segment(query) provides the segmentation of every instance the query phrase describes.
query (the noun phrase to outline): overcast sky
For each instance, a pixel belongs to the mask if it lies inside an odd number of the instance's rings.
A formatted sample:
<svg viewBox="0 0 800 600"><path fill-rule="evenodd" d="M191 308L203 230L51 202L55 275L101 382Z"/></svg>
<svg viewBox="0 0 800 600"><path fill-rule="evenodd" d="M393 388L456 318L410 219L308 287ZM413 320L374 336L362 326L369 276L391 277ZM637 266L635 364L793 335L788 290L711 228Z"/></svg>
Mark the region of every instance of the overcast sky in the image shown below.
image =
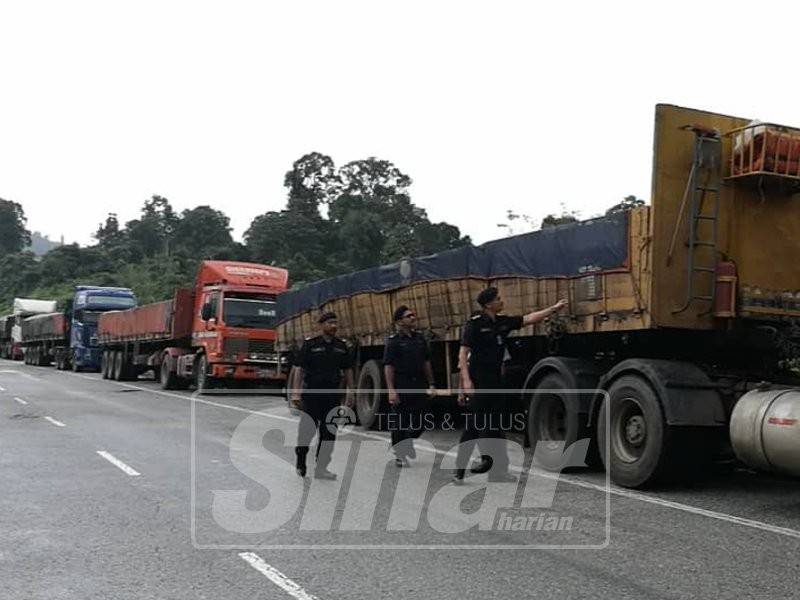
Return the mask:
<svg viewBox="0 0 800 600"><path fill-rule="evenodd" d="M108 211L118 212L122 221L136 217L144 200L154 193L166 196L178 210L206 203L227 213L239 238L255 215L284 207L283 176L294 160L310 150L330 154L337 164L371 156L390 160L413 178L412 198L435 221L446 219L480 242L500 236L506 208L540 218L565 206L589 218L631 193L649 200L654 104L665 102L800 126L798 16L797 3L746 2L469 2L463 1L190 2L70 2L1 2L0 10L0 196L23 204L32 230L86 244Z"/></svg>

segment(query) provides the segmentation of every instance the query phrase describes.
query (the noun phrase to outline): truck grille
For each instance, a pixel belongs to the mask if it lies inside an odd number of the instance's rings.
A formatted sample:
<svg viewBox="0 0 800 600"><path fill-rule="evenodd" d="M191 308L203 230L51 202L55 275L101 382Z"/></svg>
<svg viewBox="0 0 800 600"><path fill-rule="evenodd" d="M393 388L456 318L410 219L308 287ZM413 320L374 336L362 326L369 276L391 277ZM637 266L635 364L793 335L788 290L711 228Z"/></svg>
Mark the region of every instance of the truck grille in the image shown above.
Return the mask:
<svg viewBox="0 0 800 600"><path fill-rule="evenodd" d="M274 342L269 340L250 340L248 350L247 348L248 353L266 354L270 354L274 352Z"/></svg>
<svg viewBox="0 0 800 600"><path fill-rule="evenodd" d="M223 345L223 352L229 355L245 353L248 351L248 340L245 338L225 338Z"/></svg>

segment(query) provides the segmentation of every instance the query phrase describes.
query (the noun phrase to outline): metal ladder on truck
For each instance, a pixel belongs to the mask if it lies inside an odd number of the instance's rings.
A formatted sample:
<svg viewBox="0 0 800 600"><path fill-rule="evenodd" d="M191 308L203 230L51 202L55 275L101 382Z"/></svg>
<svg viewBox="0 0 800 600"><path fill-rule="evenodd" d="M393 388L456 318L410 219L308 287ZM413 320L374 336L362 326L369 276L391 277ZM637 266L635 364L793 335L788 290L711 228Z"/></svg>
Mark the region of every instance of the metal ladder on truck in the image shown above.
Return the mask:
<svg viewBox="0 0 800 600"><path fill-rule="evenodd" d="M708 302L708 310L699 314L706 315L713 310L715 298L715 276L716 269L719 207L720 203L721 169L721 138L719 132L695 126L686 127L695 133L695 139L693 161L667 257L667 265L671 262L672 255L685 208L688 202L687 276L687 293L685 302L681 307L672 310L673 315L683 312L695 301ZM696 276L702 276L708 279L709 284L707 294L696 290ZM699 248L709 248L706 254L710 255L710 262L699 262L697 254ZM709 227L701 227L702 222L710 225L710 234L706 239L698 239L698 231L707 231ZM707 207L706 198L710 196L711 206Z"/></svg>

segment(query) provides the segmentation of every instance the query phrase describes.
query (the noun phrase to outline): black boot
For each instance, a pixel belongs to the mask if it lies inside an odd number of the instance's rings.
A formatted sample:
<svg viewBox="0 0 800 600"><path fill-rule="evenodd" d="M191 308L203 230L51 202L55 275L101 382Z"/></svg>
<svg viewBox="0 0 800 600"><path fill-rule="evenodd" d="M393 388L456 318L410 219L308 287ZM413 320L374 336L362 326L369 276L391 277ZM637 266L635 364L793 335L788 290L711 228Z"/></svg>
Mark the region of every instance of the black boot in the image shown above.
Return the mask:
<svg viewBox="0 0 800 600"><path fill-rule="evenodd" d="M464 469L456 469L453 477L452 482L455 485L462 485L464 481L466 470Z"/></svg>
<svg viewBox="0 0 800 600"><path fill-rule="evenodd" d="M487 455L482 455L480 461L474 461L470 467L470 471L475 474L482 474L488 472L491 468L493 464L492 458Z"/></svg>
<svg viewBox="0 0 800 600"><path fill-rule="evenodd" d="M305 477L307 472L306 461L306 456L307 452L303 452L298 447L296 450L296 471L297 475L301 477Z"/></svg>

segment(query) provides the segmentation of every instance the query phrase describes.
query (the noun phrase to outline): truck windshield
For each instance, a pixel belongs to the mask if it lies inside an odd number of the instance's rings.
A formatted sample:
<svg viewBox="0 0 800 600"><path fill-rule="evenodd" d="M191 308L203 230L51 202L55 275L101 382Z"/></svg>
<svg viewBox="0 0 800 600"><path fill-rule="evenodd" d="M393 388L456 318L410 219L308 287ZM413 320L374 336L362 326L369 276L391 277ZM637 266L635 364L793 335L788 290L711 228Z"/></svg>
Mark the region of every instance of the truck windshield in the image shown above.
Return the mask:
<svg viewBox="0 0 800 600"><path fill-rule="evenodd" d="M81 323L86 324L97 324L100 316L101 312L95 311L81 310L75 312L75 320Z"/></svg>
<svg viewBox="0 0 800 600"><path fill-rule="evenodd" d="M223 320L227 326L249 328L270 329L274 328L276 319L276 303L273 297L262 295L243 295L226 295L223 302Z"/></svg>
<svg viewBox="0 0 800 600"><path fill-rule="evenodd" d="M86 305L99 310L122 309L126 309L136 306L136 299L128 296L119 296L97 295L99 296L88 295L86 299Z"/></svg>

